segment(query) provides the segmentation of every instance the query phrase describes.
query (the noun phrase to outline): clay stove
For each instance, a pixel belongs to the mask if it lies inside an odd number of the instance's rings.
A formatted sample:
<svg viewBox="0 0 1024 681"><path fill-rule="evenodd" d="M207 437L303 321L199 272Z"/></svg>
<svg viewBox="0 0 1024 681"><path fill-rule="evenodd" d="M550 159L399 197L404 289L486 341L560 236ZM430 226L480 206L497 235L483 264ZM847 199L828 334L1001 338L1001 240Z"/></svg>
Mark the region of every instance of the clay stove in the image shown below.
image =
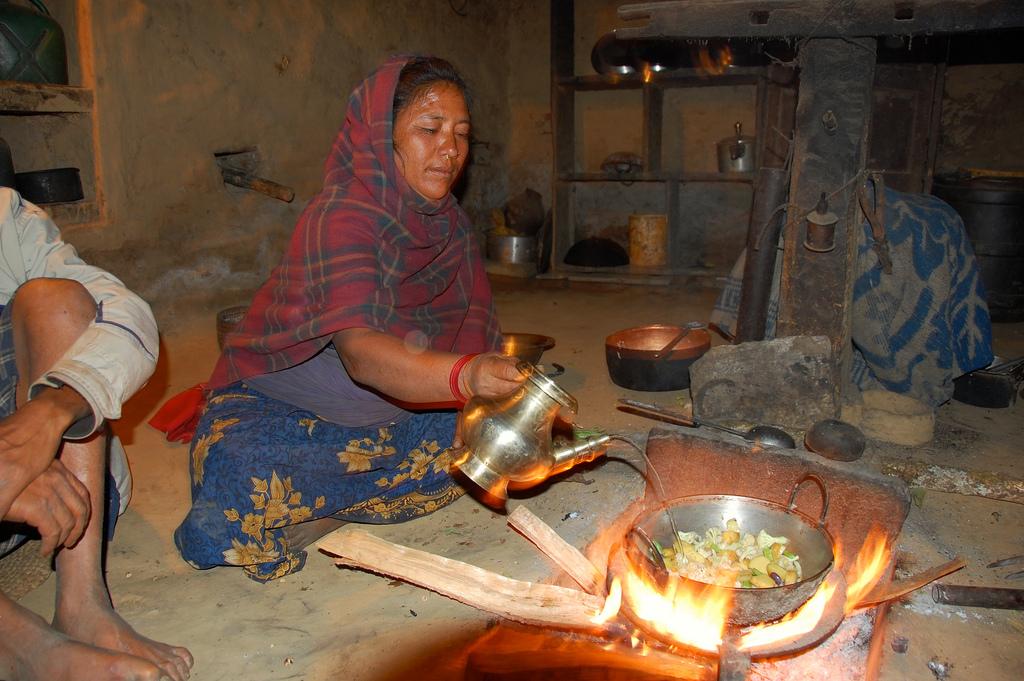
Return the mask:
<svg viewBox="0 0 1024 681"><path fill-rule="evenodd" d="M824 481L830 500L825 519L825 527L838 546L833 587L845 596L847 584L856 580L854 559L870 537L894 547L910 506L909 494L903 482L866 470L854 463L831 462L798 450L760 449L707 439L679 431L652 429L645 449L651 464L658 473L669 499L697 495L724 494L764 499L785 505L791 490L809 472ZM734 650L720 661L719 679L796 677L793 671L830 665L828 659L843 660L843 669L827 669L828 679L868 679L868 648L851 646L850 640L873 636L873 644L879 645L885 608L860 611L844 619L841 603L837 614L833 596L813 630L780 642L750 648L745 654L736 655ZM596 565L607 565L615 559L613 548L615 538L623 536L637 516L658 507L660 501L649 486L646 496L627 510L587 553ZM823 498L812 486L800 489L795 498L797 508L814 518L823 511ZM892 560L883 571L882 582L892 580ZM807 661L802 659L806 651L818 649Z"/></svg>

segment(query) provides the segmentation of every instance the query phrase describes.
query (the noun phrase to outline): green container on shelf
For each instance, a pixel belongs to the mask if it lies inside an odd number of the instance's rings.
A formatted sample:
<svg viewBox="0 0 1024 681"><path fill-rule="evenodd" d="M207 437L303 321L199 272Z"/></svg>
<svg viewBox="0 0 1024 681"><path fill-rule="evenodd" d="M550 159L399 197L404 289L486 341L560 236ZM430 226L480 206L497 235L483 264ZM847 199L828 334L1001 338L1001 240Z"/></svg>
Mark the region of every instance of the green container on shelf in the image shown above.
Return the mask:
<svg viewBox="0 0 1024 681"><path fill-rule="evenodd" d="M65 36L61 27L51 16L41 0L29 0L35 9L5 0L0 0L0 80L9 80L61 84L67 84L68 80Z"/></svg>

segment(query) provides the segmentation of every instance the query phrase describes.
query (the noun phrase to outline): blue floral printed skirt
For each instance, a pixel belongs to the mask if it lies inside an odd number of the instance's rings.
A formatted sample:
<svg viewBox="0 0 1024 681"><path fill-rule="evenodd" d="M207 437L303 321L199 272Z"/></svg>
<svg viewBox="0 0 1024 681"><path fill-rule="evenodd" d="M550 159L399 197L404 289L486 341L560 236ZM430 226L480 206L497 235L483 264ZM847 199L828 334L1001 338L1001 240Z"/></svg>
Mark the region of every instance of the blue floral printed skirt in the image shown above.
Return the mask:
<svg viewBox="0 0 1024 681"><path fill-rule="evenodd" d="M307 554L290 549L282 529L293 524L329 516L360 523L391 524L431 513L461 497L463 490L448 473L453 457L451 449L457 414L448 412L420 413L401 423L383 428L350 428L322 420L314 414L240 384L212 391L192 442L190 461L192 508L173 536L182 557L197 569L223 565L242 566L249 577L265 582L300 570Z"/></svg>

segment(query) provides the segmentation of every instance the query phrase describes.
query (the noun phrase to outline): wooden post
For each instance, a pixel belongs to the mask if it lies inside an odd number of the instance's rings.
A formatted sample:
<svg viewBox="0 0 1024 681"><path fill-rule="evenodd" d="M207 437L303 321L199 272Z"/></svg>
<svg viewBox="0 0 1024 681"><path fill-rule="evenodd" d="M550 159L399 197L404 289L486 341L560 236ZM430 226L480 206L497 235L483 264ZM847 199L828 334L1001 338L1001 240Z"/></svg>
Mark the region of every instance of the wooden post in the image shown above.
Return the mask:
<svg viewBox="0 0 1024 681"><path fill-rule="evenodd" d="M804 335L829 337L833 348L833 391L837 411L852 356L850 322L857 239L861 219L856 198L860 172L865 168L871 112L875 57L875 39L809 39L800 49L799 61L801 67L795 131L795 149L780 295L777 337ZM814 209L822 193L829 196L829 209L839 217L833 251L816 253L804 247L807 214Z"/></svg>
<svg viewBox="0 0 1024 681"><path fill-rule="evenodd" d="M575 90L564 82L574 76L574 0L550 0L550 37L552 136L554 164L552 196L553 200L551 266L557 268L574 242L572 210L573 184L563 177L575 173L575 150L574 131L575 109Z"/></svg>

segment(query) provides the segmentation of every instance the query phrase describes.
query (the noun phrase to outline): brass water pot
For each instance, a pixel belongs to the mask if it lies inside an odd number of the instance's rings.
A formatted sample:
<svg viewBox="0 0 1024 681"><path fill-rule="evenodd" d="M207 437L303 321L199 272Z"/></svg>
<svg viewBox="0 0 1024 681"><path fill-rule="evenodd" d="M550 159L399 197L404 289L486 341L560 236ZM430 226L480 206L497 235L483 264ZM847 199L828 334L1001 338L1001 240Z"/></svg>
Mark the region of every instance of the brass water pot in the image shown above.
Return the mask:
<svg viewBox="0 0 1024 681"><path fill-rule="evenodd" d="M476 484L497 499L506 499L509 482L525 487L536 484L579 463L593 460L604 453L610 437L603 434L556 447L552 441L552 427L560 409L574 416L578 409L578 401L529 363L520 361L516 368L526 377L518 389L507 395L496 398L472 397L463 410L462 437L466 447L454 465Z"/></svg>

